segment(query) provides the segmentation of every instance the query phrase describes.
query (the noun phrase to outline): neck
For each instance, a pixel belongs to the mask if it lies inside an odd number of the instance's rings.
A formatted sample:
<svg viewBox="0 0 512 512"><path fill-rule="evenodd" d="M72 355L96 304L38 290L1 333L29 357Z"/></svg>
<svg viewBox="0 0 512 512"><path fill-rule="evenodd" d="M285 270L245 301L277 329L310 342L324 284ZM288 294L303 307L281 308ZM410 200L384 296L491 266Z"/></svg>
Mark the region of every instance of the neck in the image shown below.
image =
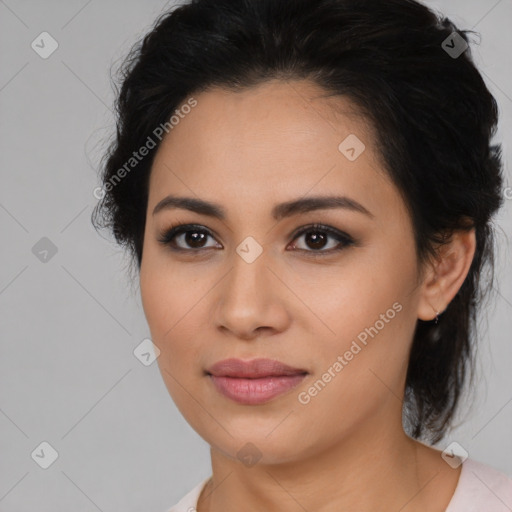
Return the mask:
<svg viewBox="0 0 512 512"><path fill-rule="evenodd" d="M212 448L212 480L202 494L198 507L198 512L232 512L241 510L264 510L270 512L286 510L345 511L361 510L414 512L435 510L444 511L454 492L460 471L451 469L441 458L437 451L411 439L404 433L401 426L387 424L387 431L383 428L386 423L371 421L366 428L361 428L346 436L344 440L315 451L314 455L297 457L294 461L276 464L259 464L248 467Z"/></svg>

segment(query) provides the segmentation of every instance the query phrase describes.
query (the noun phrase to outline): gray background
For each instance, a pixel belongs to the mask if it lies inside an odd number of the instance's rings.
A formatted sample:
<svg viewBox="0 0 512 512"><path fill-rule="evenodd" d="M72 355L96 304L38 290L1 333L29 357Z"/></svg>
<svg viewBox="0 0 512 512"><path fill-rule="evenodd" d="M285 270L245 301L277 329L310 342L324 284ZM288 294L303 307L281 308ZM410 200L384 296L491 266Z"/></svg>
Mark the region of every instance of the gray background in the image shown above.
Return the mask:
<svg viewBox="0 0 512 512"><path fill-rule="evenodd" d="M208 445L186 424L166 391L156 364L146 367L134 357L133 350L149 334L138 294L138 282L132 286L126 273L128 259L111 241L98 235L90 224L90 214L96 202L92 192L97 185L96 167L114 128L112 112L113 93L110 83L110 69L168 5L163 1L46 1L0 0L0 173L0 221L3 244L0 265L1 354L0 359L0 511L141 511L164 511L211 472ZM512 475L512 342L512 258L506 233L512 233L512 188L508 200L497 218L498 248L496 300L490 304L481 324L478 388L472 407L459 420L465 424L454 430L438 447L442 449L455 440L473 457ZM441 0L426 2L451 17L460 29L473 28L482 35L480 46L472 46L477 63L500 106L501 118L497 139L503 143L507 186L512 186L509 163L512 156L508 135L512 128L512 31L512 1ZM49 442L60 454L47 470L38 466L30 456L43 440ZM48 59L42 59L30 46L42 31L48 31L60 46ZM31 249L45 236L57 247L57 253L42 263Z"/></svg>

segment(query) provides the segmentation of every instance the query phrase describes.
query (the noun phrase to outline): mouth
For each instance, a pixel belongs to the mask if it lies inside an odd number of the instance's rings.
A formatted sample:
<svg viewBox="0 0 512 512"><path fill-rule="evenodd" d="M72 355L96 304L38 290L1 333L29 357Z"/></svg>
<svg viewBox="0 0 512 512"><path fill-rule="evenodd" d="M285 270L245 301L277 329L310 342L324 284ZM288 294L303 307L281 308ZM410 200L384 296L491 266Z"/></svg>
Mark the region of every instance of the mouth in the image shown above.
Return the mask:
<svg viewBox="0 0 512 512"><path fill-rule="evenodd" d="M251 405L263 404L289 391L301 383L308 373L305 369L295 368L275 360L267 359L255 359L246 362L239 359L228 359L219 362L210 367L206 373L217 391L226 397L240 404Z"/></svg>
<svg viewBox="0 0 512 512"><path fill-rule="evenodd" d="M274 377L291 376L301 374L308 373L305 369L292 367L276 360L261 358L244 361L240 359L230 358L218 362L209 367L205 372L211 375L221 377L228 377L254 379L269 377Z"/></svg>

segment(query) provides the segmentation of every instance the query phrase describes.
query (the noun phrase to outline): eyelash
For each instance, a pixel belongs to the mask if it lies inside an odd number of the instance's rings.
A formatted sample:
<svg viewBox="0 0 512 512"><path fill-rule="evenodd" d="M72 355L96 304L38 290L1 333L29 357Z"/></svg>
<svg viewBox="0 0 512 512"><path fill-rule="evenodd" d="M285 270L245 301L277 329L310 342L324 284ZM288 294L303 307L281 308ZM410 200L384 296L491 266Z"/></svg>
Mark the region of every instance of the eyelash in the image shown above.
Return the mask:
<svg viewBox="0 0 512 512"><path fill-rule="evenodd" d="M342 245L333 249L323 250L321 249L317 250L295 249L301 252L306 253L314 258L328 256L337 253L354 244L354 240L347 234L325 225L315 223L295 231L292 236L292 241L307 233L312 232L316 233L320 232L331 236ZM194 224L179 224L173 225L158 238L158 242L176 252L189 253L196 253L213 248L209 247L196 249L185 249L173 246L173 241L175 237L188 232L199 232L204 233L214 238L211 232L202 226Z"/></svg>

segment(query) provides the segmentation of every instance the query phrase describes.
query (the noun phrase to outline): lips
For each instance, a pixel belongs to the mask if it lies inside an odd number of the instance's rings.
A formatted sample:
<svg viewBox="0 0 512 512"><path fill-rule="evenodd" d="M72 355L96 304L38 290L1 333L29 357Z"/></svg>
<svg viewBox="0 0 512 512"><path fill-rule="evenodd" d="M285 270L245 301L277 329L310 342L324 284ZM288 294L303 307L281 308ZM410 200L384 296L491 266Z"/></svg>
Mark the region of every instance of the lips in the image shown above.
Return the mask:
<svg viewBox="0 0 512 512"><path fill-rule="evenodd" d="M215 376L224 377L253 378L257 378L277 376L287 376L307 373L307 370L292 367L278 361L269 359L254 359L246 362L239 359L231 358L216 363L207 370L207 373Z"/></svg>
<svg viewBox="0 0 512 512"><path fill-rule="evenodd" d="M216 363L207 370L207 374L217 391L224 396L240 404L249 405L256 405L265 403L289 391L301 383L308 373L306 370L292 367L275 360L265 359L256 359L246 362L239 359L228 359Z"/></svg>

